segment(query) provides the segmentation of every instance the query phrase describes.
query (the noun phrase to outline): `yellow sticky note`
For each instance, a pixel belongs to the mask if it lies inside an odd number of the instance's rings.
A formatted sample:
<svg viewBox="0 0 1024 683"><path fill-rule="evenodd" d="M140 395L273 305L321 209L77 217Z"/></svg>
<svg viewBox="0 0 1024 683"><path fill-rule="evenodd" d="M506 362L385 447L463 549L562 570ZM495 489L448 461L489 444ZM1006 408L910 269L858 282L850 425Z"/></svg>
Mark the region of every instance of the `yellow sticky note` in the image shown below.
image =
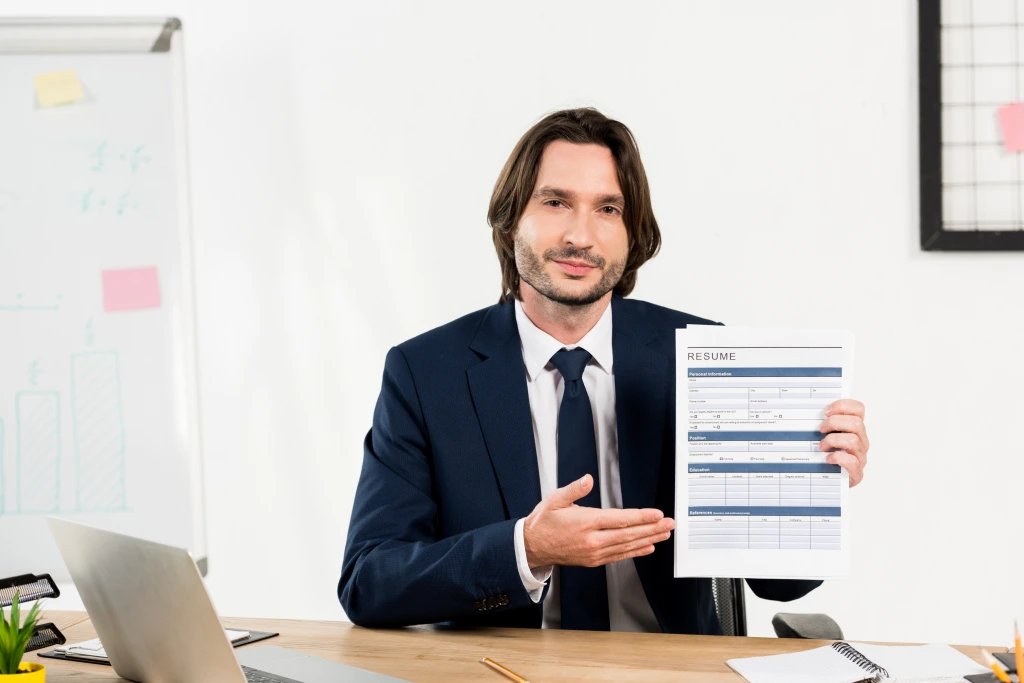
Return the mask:
<svg viewBox="0 0 1024 683"><path fill-rule="evenodd" d="M74 69L69 70L39 74L34 77L36 92L40 105L44 107L74 103L84 98L84 93Z"/></svg>

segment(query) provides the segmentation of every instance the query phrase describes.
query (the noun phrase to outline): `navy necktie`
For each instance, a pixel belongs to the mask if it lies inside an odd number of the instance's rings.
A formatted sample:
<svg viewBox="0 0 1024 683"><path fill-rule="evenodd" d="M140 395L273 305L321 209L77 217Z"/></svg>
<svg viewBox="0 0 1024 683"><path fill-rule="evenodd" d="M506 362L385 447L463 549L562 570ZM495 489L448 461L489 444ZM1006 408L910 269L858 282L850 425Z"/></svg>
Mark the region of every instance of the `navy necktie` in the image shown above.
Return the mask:
<svg viewBox="0 0 1024 683"><path fill-rule="evenodd" d="M561 374L564 384L557 425L558 473L558 487L564 487L588 473L593 477L593 488L589 494L575 503L580 506L601 508L597 449L593 416L590 401L582 379L584 369L592 355L581 347L571 350L562 349L553 355L551 362ZM564 566L560 568L560 595L562 628L569 630L610 630L605 567Z"/></svg>

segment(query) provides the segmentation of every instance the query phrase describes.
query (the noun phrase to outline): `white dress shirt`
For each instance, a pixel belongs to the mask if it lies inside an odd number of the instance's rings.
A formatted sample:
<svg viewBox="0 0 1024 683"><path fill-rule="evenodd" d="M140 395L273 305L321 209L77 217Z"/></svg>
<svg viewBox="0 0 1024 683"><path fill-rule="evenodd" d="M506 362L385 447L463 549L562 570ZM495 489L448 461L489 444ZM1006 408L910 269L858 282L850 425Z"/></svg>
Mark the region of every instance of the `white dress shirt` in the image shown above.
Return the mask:
<svg viewBox="0 0 1024 683"><path fill-rule="evenodd" d="M571 349L582 347L592 355L583 373L583 381L592 407L598 457L601 508L622 508L617 442L612 333L612 309L610 304L594 327L576 345L565 345L535 326L525 313L520 302L515 300L515 313L526 371L542 498L557 489L557 432L558 416L564 385L560 374L549 359L562 348ZM661 632L660 627L645 595L633 559L605 565L611 631ZM534 602L539 602L548 579L551 584L544 601L542 627L561 628L558 567L529 568L524 543L524 518L515 525L514 539L518 570L524 585Z"/></svg>

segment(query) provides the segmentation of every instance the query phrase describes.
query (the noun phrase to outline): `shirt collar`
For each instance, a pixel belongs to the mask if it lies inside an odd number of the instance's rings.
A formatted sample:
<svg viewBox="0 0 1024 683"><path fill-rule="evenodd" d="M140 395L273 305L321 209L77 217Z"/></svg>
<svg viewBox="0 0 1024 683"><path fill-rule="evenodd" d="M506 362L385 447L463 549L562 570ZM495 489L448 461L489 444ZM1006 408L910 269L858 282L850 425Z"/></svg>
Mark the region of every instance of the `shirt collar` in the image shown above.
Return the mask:
<svg viewBox="0 0 1024 683"><path fill-rule="evenodd" d="M607 373L611 375L613 364L612 326L612 307L609 303L601 317L591 330L576 344L570 345L563 344L534 325L523 309L521 303L518 299L514 302L517 327L521 341L524 361L530 382L535 380L549 363L551 357L562 348L572 349L581 347L590 353L599 367Z"/></svg>

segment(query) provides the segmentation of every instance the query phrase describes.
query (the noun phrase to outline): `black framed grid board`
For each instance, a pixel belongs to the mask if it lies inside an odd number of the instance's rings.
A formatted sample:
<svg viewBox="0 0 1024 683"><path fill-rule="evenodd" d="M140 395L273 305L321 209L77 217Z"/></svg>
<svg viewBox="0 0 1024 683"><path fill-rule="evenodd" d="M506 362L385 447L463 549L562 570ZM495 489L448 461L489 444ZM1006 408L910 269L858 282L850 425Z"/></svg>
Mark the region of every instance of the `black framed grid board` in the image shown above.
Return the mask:
<svg viewBox="0 0 1024 683"><path fill-rule="evenodd" d="M921 245L923 250L972 251L1001 251L1024 250L1024 0L919 0L919 78Z"/></svg>

